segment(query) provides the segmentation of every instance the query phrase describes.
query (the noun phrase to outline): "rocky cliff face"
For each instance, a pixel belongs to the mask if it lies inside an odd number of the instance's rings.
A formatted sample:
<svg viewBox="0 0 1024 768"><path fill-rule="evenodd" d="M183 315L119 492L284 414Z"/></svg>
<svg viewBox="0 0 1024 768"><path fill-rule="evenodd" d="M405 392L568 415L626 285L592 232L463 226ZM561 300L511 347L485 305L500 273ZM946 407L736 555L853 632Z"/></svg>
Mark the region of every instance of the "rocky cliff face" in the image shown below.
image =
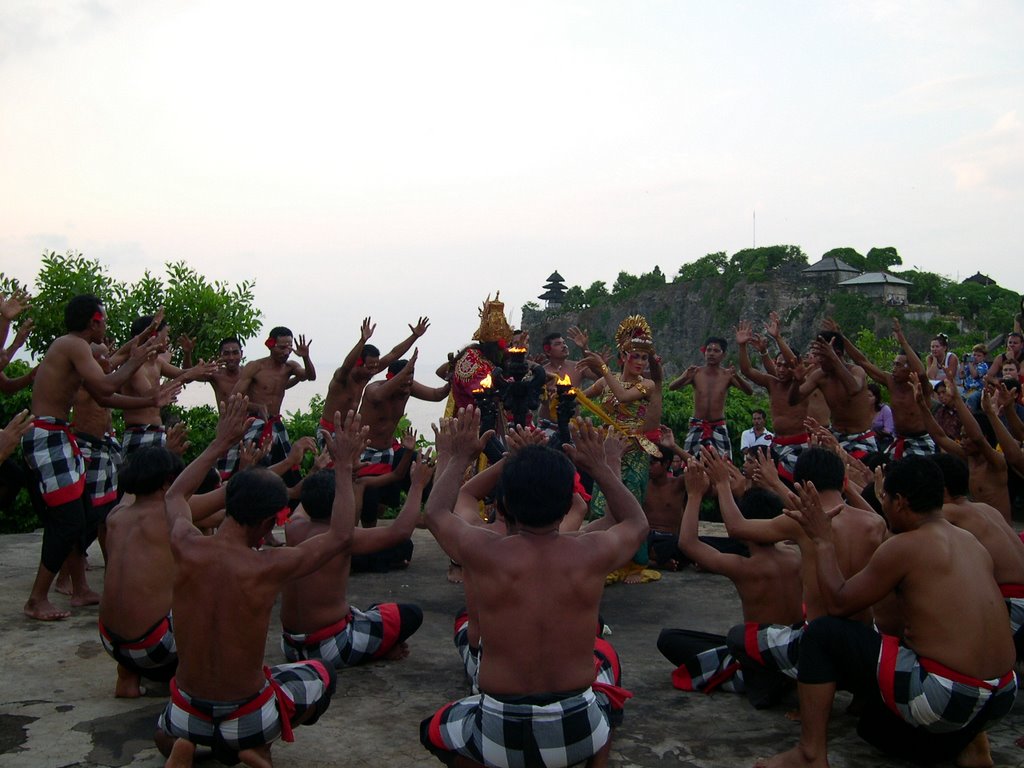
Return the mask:
<svg viewBox="0 0 1024 768"><path fill-rule="evenodd" d="M795 276L781 276L772 281L751 283L741 280L729 285L724 279L706 279L689 283L675 283L622 300L611 299L606 303L577 312L550 310L523 310L523 325L530 335L530 354L538 354L544 335L577 325L590 332L592 348L613 347L614 332L623 318L636 312L645 316L653 330L656 349L663 359L666 379L670 379L692 364L704 362L699 349L709 335L723 336L728 342L727 359L735 365L734 329L740 319L750 320L760 334L771 310L777 311L781 318L783 336L795 350L805 350L831 309L829 289ZM877 315L864 318L864 325L885 336L891 332L888 314L880 304Z"/></svg>

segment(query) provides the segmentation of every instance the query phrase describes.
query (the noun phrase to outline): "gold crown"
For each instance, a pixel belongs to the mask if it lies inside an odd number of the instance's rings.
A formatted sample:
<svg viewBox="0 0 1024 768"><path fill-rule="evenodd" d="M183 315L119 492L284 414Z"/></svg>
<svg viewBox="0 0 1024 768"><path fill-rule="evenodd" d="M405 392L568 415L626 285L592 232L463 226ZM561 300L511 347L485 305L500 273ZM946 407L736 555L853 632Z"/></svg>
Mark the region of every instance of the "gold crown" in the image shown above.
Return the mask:
<svg viewBox="0 0 1024 768"><path fill-rule="evenodd" d="M475 341L485 342L510 341L514 332L504 315L504 303L499 300L500 290L492 301L489 295L479 311L481 321L479 327L472 337Z"/></svg>
<svg viewBox="0 0 1024 768"><path fill-rule="evenodd" d="M620 353L624 353L632 349L653 350L653 340L651 327L642 315L630 315L622 321L615 333L615 339L617 347Z"/></svg>

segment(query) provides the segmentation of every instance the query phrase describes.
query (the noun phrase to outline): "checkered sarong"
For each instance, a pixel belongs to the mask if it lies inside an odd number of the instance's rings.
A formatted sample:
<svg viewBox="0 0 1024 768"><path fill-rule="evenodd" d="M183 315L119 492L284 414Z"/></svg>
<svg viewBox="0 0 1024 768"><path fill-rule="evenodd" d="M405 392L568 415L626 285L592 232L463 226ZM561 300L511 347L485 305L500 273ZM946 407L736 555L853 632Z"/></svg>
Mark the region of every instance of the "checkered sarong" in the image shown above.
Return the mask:
<svg viewBox="0 0 1024 768"><path fill-rule="evenodd" d="M144 447L155 446L162 447L166 445L166 430L162 425L148 424L134 424L125 426L121 447L122 458L126 460L131 453Z"/></svg>
<svg viewBox="0 0 1024 768"><path fill-rule="evenodd" d="M879 687L885 704L906 723L934 733L953 732L968 726L985 709L986 724L990 725L1011 710L1017 689L1016 677L1012 669L1001 677L988 680L978 680L949 669L934 661L920 657L911 649L901 645L896 637L883 635L877 670Z"/></svg>
<svg viewBox="0 0 1024 768"><path fill-rule="evenodd" d="M76 436L86 467L86 481L85 492L91 500L93 506L97 507L115 501L117 496L117 475L122 462L121 445L111 433L107 432L102 437L76 432Z"/></svg>
<svg viewBox="0 0 1024 768"><path fill-rule="evenodd" d="M701 691L707 693L720 689L724 691L740 693L744 691L743 676L739 661L730 653L727 645L720 645L696 654L675 669L672 674L672 681L675 688L686 691Z"/></svg>
<svg viewBox="0 0 1024 768"><path fill-rule="evenodd" d="M772 449L780 477L791 482L794 480L794 474L797 461L802 452L810 446L810 437L808 433L802 433L797 435L775 436Z"/></svg>
<svg viewBox="0 0 1024 768"><path fill-rule="evenodd" d="M177 667L178 659L174 637L172 616L168 615L136 639L129 640L122 638L111 632L99 621L98 625L102 646L113 659L133 673L158 681L167 681L172 677Z"/></svg>
<svg viewBox="0 0 1024 768"><path fill-rule="evenodd" d="M254 420L245 433L243 440L247 443L254 441L259 445L269 438L267 454L263 463L267 464L284 459L291 450L291 445L287 429L280 415L276 415L267 420L258 419Z"/></svg>
<svg viewBox="0 0 1024 768"><path fill-rule="evenodd" d="M684 450L699 457L701 445L713 448L721 457L730 458L732 454L732 448L725 420L714 421L693 418L689 420L690 427L683 445Z"/></svg>
<svg viewBox="0 0 1024 768"><path fill-rule="evenodd" d="M32 421L33 426L22 437L21 445L26 463L36 474L43 500L47 506L57 506L79 499L85 490L85 462L77 442L66 421L52 417L38 417Z"/></svg>
<svg viewBox="0 0 1024 768"><path fill-rule="evenodd" d="M918 455L929 456L937 454L937 447L931 436L927 433L916 435L897 435L891 449L893 459L898 460L906 456Z"/></svg>
<svg viewBox="0 0 1024 768"><path fill-rule="evenodd" d="M469 640L469 621L468 614L464 609L456 617L454 627L454 643L463 661L467 677L471 685L471 691L475 694L479 693L478 680L481 648L472 649Z"/></svg>
<svg viewBox="0 0 1024 768"><path fill-rule="evenodd" d="M454 752L482 764L512 768L561 768L586 761L604 747L611 736L607 698L588 688L577 693L498 698L481 693L447 705L421 724L421 741L427 749L444 759Z"/></svg>
<svg viewBox="0 0 1024 768"><path fill-rule="evenodd" d="M800 640L806 627L804 623L791 625L759 624L747 622L745 626L744 639L744 652L751 661L768 669L775 670L793 679L797 679Z"/></svg>
<svg viewBox="0 0 1024 768"><path fill-rule="evenodd" d="M286 741L292 741L292 718L315 706L315 714L303 724L312 724L326 710L334 689L334 673L319 661L305 661L263 669L269 680L261 691L248 700L225 702L203 700L191 696L177 687L175 679L171 681L171 698L158 720L157 727L169 736L186 739L196 744L213 748L215 757L223 762L237 763L237 752L271 743L280 736Z"/></svg>
<svg viewBox="0 0 1024 768"><path fill-rule="evenodd" d="M395 645L401 629L401 617L397 604L385 602L363 612L351 606L348 615L335 624L312 633L299 634L286 631L282 632L281 648L285 658L292 662L308 659L321 660L337 669L354 666L378 658L391 650Z"/></svg>
<svg viewBox="0 0 1024 768"><path fill-rule="evenodd" d="M875 433L871 430L860 433L841 433L834 429L831 429L832 434L836 437L842 448L853 457L861 461L870 454L879 452Z"/></svg>

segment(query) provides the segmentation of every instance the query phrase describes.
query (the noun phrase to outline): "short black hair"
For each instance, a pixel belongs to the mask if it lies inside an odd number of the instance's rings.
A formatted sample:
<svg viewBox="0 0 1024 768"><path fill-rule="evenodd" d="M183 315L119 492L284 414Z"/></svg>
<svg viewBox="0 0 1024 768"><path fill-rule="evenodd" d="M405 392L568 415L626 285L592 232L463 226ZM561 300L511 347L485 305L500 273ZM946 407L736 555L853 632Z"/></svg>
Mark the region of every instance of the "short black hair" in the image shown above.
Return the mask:
<svg viewBox="0 0 1024 768"><path fill-rule="evenodd" d="M767 414L765 410L761 408L756 408L751 411L751 416L760 413L763 417L767 418Z"/></svg>
<svg viewBox="0 0 1024 768"><path fill-rule="evenodd" d="M241 342L237 337L231 336L230 337L226 337L221 340L218 345L218 351L221 352L223 351L223 347L228 344L237 344L241 349Z"/></svg>
<svg viewBox="0 0 1024 768"><path fill-rule="evenodd" d="M887 467L884 484L885 493L892 497L899 495L904 497L912 511L919 514L925 514L941 509L943 502L944 481L943 472L932 457L912 455L892 463Z"/></svg>
<svg viewBox="0 0 1024 768"><path fill-rule="evenodd" d="M704 348L708 345L713 343L718 344L723 352L725 352L727 348L727 342L725 338L718 336L708 336L704 343Z"/></svg>
<svg viewBox="0 0 1024 768"><path fill-rule="evenodd" d="M130 333L133 338L142 333L152 322L154 318L154 315L144 315L134 319L131 325ZM163 319L158 328L158 330L162 329L167 326L167 321Z"/></svg>
<svg viewBox="0 0 1024 768"><path fill-rule="evenodd" d="M393 362L388 366L387 373L390 376L395 376L402 372L408 364L409 361L405 359L401 359Z"/></svg>
<svg viewBox="0 0 1024 768"><path fill-rule="evenodd" d="M268 334L269 338L276 339L281 336L286 336L293 337L293 333L289 328L281 326L273 327Z"/></svg>
<svg viewBox="0 0 1024 768"><path fill-rule="evenodd" d="M288 504L287 489L281 477L263 468L254 467L235 473L229 481L226 490L226 514L241 525L248 527L256 527L265 520L274 516Z"/></svg>
<svg viewBox="0 0 1024 768"><path fill-rule="evenodd" d="M334 470L323 469L306 477L303 481L300 498L302 506L311 519L318 520L325 520L330 518L334 500L336 483Z"/></svg>
<svg viewBox="0 0 1024 768"><path fill-rule="evenodd" d="M738 500L738 507L745 518L750 519L772 519L782 514L784 505L782 499L776 494L763 488L753 486Z"/></svg>
<svg viewBox="0 0 1024 768"><path fill-rule="evenodd" d="M103 308L102 301L96 296L92 294L79 294L69 300L65 307L64 320L67 331L72 332L81 332L88 328L96 312L102 312Z"/></svg>
<svg viewBox="0 0 1024 768"><path fill-rule="evenodd" d="M380 357L380 351L375 345L369 344L364 344L361 357L364 361L368 357Z"/></svg>
<svg viewBox="0 0 1024 768"><path fill-rule="evenodd" d="M132 452L118 472L118 485L120 490L137 496L151 494L161 489L165 483L171 483L183 470L185 465L182 459L162 446L146 446Z"/></svg>
<svg viewBox="0 0 1024 768"><path fill-rule="evenodd" d="M575 469L572 463L562 452L543 446L526 446L505 461L497 493L504 514L512 522L531 527L542 527L561 520L569 510L573 500Z"/></svg>
<svg viewBox="0 0 1024 768"><path fill-rule="evenodd" d="M838 355L842 356L845 352L845 345L842 334L831 330L823 330L818 333L818 339L831 345Z"/></svg>
<svg viewBox="0 0 1024 768"><path fill-rule="evenodd" d="M545 336L542 341L542 348L546 350L550 345L553 340L557 339L562 337L562 333L558 332L553 332L555 333L550 333Z"/></svg>
<svg viewBox="0 0 1024 768"><path fill-rule="evenodd" d="M958 497L967 496L969 492L969 469L967 464L961 457L948 453L942 453L934 454L929 457L939 468L943 475L944 487L951 497Z"/></svg>
<svg viewBox="0 0 1024 768"><path fill-rule="evenodd" d="M796 463L794 471L794 483L813 482L818 491L837 490L842 490L845 477L845 469L842 461L836 453L821 447L811 447L802 451Z"/></svg>

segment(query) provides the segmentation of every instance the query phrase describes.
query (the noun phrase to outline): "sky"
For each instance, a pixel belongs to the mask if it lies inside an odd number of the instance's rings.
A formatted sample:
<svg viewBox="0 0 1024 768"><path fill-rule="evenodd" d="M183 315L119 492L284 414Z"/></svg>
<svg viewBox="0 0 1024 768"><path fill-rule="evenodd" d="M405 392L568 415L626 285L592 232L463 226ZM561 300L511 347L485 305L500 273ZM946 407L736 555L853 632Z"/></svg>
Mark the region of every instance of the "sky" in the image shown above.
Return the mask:
<svg viewBox="0 0 1024 768"><path fill-rule="evenodd" d="M252 280L267 328L281 324L308 336L320 379L289 391L284 410L305 408L356 340L363 316L378 322L372 342L389 350L423 314L433 323L421 343L417 378L435 386L434 367L471 337L482 300L499 289L514 325L556 268L570 286L660 269L668 275L707 253L778 244L800 245L812 263L832 247L896 246L905 264L960 280L980 270L1008 289L1024 292L1019 260L1024 214L1024 4L1008 1L714 2L346 2L237 3L218 0L4 0L0 19L0 271L32 282L44 252L73 250L102 261L117 279L132 280L183 258L211 280ZM411 405L414 424L424 431L441 406ZM184 403L213 400L194 384ZM249 359L262 355L261 336L245 348Z"/></svg>

